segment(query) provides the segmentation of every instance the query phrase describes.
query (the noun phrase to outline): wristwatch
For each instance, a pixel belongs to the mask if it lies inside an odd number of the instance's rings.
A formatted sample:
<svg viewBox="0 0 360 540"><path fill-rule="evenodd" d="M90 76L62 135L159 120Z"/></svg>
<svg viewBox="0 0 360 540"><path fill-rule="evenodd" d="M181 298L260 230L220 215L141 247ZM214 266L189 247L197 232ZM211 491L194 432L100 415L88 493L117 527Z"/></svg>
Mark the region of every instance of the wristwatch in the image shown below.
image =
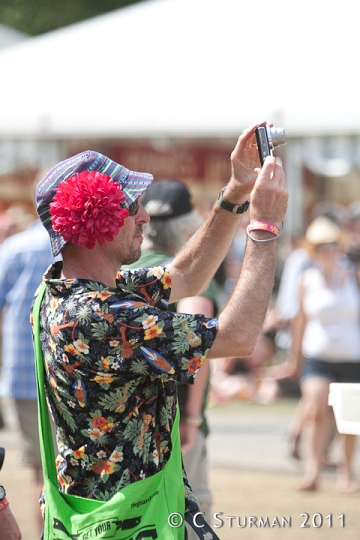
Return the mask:
<svg viewBox="0 0 360 540"><path fill-rule="evenodd" d="M230 212L237 215L242 214L248 210L250 204L249 201L244 202L246 203L240 204L233 204L227 201L223 198L223 191L225 190L225 186L220 192L218 197L217 202L221 208Z"/></svg>
<svg viewBox="0 0 360 540"><path fill-rule="evenodd" d="M4 487L0 485L0 503L6 496L6 492Z"/></svg>

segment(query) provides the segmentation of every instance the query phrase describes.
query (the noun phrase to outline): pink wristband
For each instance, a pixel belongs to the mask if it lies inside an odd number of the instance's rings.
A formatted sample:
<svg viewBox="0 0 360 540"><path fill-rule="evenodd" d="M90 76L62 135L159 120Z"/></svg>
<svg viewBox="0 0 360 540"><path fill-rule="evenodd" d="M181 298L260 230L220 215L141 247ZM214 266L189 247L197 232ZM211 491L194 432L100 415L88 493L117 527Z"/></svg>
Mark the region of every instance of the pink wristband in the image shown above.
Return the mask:
<svg viewBox="0 0 360 540"><path fill-rule="evenodd" d="M250 232L256 230L263 230L269 232L275 236L279 236L280 232L280 230L278 227L271 223L263 221L256 221L248 225L248 232Z"/></svg>

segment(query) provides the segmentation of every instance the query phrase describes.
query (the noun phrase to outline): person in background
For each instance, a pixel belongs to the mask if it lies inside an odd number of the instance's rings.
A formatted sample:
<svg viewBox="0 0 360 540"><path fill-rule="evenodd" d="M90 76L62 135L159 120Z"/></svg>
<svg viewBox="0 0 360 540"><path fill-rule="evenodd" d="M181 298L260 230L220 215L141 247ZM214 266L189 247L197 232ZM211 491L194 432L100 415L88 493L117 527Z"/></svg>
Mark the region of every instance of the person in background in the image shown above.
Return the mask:
<svg viewBox="0 0 360 540"><path fill-rule="evenodd" d="M292 338L288 357L283 367L283 372L288 376L296 374L300 375L301 400L302 405L301 435L304 451L304 475L299 485L300 490L310 491L317 490L324 457L333 427L333 414L328 404L329 382L360 382L360 336L359 327L360 295L356 266L345 256L342 246L342 230L337 224L325 217L319 216L312 221L305 232L312 265L301 274L299 288L299 309L291 324ZM352 474L353 457L355 448L356 437L352 435L341 435L343 442L343 458L338 467L338 490L345 492L355 491L356 487Z"/></svg>
<svg viewBox="0 0 360 540"><path fill-rule="evenodd" d="M306 229L302 235L294 239L292 249L284 261L278 292L274 308L269 309L267 319L275 332L275 342L277 349L277 362L266 370L262 383L262 389L265 390L265 394L273 399L284 396L288 390L296 397L300 397L289 431L288 439L290 455L297 460L301 460L301 435L303 423L303 409L298 374L288 377L282 366L282 362L291 348L292 332L292 325L299 308L299 297L300 275L314 264L305 235ZM347 232L349 221L349 210L342 204L332 200L323 200L315 205L310 215L308 225L319 217L325 217L338 226L341 230L344 238ZM331 443L335 434L335 422L333 418L329 444L323 459L324 466L333 467L334 465L330 457Z"/></svg>
<svg viewBox="0 0 360 540"><path fill-rule="evenodd" d="M163 179L154 183L147 189L142 204L150 217L150 222L144 225L144 239L141 258L135 263L129 266L130 269L151 267L168 264L201 224L202 220L192 205L191 196L189 191L184 183L174 180ZM180 431L184 465L191 486L206 520L211 522L211 496L208 477L208 463L206 441L209 431L205 415L210 381L210 374L209 363L205 364L200 371L193 385L178 384L178 396L180 411ZM192 314L201 313L210 319L218 314L218 303L217 299L218 291L216 281L213 279L206 291L199 295L182 299L174 305L169 306L169 310ZM188 530L188 540L196 538L192 530Z"/></svg>
<svg viewBox="0 0 360 540"><path fill-rule="evenodd" d="M37 399L34 358L31 327L29 319L29 313L34 294L45 270L55 260L52 255L48 236L40 220L36 220L24 231L13 235L6 239L0 246L0 309L2 316L2 364L0 386L1 396L12 399L18 421L20 432L19 459L23 465L31 467L34 473L34 490L33 507L38 517L39 535L42 527L42 518L39 510L38 501L43 482L41 461L38 434L38 422Z"/></svg>

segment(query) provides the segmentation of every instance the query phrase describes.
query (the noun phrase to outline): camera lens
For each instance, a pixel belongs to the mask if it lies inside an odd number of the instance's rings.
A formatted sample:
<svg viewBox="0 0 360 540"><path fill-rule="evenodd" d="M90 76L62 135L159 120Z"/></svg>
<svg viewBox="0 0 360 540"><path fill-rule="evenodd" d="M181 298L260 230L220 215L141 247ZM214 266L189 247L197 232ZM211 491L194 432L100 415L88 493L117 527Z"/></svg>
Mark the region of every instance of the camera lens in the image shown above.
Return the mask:
<svg viewBox="0 0 360 540"><path fill-rule="evenodd" d="M267 126L267 131L269 142L269 144L271 148L277 148L278 146L286 144L285 133L284 129L280 127L279 128L271 127Z"/></svg>

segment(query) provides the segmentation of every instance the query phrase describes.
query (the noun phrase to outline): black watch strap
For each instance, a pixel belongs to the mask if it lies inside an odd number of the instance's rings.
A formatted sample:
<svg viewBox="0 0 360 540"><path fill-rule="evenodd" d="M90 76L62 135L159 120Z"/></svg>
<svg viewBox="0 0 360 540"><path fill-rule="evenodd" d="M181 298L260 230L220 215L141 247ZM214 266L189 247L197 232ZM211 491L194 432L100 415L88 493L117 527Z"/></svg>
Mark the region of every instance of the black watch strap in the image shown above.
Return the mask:
<svg viewBox="0 0 360 540"><path fill-rule="evenodd" d="M221 208L230 212L237 215L242 214L248 210L250 204L249 201L244 202L246 203L240 204L234 204L230 203L223 198L223 191L225 190L225 186L220 192L218 197L217 202Z"/></svg>
<svg viewBox="0 0 360 540"><path fill-rule="evenodd" d="M0 447L0 471L1 469L4 461L5 455L5 449L4 447Z"/></svg>

